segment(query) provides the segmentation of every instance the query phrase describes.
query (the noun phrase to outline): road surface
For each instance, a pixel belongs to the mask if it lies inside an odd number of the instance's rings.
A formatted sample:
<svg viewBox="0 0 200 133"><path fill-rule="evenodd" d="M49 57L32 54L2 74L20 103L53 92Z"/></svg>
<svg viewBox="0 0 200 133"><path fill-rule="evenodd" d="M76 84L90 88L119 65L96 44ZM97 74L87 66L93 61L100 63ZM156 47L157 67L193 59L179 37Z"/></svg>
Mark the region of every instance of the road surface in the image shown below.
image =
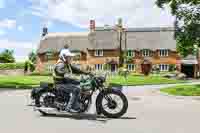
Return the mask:
<svg viewBox="0 0 200 133"><path fill-rule="evenodd" d="M127 96L129 100L129 108L127 114L123 117L119 119L109 119L101 117L96 117L94 114L95 110L90 111L91 114L79 117L60 116L54 117L53 116L45 117L41 116L39 112L34 112L32 107L27 105L30 104L29 94L31 92L26 90L14 91L4 91L0 92L0 133L42 133L40 132L48 133L65 133L69 132L78 133L84 132L85 133L108 133L106 132L115 133L196 133L200 131L199 122L200 124L200 100L196 99L188 98L179 98L160 95L157 91L161 86L144 86L142 87L127 87L124 92Z"/></svg>

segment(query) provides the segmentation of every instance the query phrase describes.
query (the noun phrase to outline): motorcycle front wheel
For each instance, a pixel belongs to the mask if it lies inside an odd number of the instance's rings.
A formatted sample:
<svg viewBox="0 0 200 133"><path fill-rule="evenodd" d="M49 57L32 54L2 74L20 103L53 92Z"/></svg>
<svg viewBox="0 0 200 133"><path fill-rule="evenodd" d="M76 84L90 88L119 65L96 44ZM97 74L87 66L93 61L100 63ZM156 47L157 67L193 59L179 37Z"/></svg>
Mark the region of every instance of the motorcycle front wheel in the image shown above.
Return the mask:
<svg viewBox="0 0 200 133"><path fill-rule="evenodd" d="M112 91L105 93L106 94L100 96L97 100L99 101L97 102L102 114L107 117L110 118L118 118L122 116L127 112L128 106L128 101L125 95L120 91Z"/></svg>

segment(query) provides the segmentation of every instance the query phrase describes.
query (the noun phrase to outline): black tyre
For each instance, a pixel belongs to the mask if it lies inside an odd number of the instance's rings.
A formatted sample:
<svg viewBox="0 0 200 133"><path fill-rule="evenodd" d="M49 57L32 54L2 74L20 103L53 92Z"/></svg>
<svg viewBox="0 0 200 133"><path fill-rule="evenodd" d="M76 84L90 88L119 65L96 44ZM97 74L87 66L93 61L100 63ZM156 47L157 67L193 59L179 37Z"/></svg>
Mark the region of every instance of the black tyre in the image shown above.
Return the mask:
<svg viewBox="0 0 200 133"><path fill-rule="evenodd" d="M97 99L98 101L97 103L101 111L101 113L105 116L109 118L118 118L122 116L127 112L128 106L128 101L125 95L120 91L110 91L106 93L107 94L102 95ZM119 108L119 106L120 106L118 102L121 101L123 105ZM112 97L112 96L120 98L118 100ZM117 109L118 109L120 110L117 111L113 111ZM107 101L107 103L104 103L104 101Z"/></svg>
<svg viewBox="0 0 200 133"><path fill-rule="evenodd" d="M55 98L54 94L50 92L44 92L40 94L36 97L35 102L35 106L38 107L49 107L53 106Z"/></svg>
<svg viewBox="0 0 200 133"><path fill-rule="evenodd" d="M41 107L40 102L40 95L36 97L35 102L35 106L37 107Z"/></svg>

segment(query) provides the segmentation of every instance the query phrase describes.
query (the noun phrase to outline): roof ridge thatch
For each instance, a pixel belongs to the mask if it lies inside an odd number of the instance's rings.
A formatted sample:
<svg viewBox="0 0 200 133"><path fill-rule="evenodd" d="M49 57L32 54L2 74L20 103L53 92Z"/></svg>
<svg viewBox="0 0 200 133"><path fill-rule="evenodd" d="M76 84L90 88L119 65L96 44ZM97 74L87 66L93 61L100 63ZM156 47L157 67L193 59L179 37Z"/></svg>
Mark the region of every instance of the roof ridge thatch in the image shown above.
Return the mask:
<svg viewBox="0 0 200 133"><path fill-rule="evenodd" d="M117 49L119 46L119 40L118 33L113 30L103 30L99 31L97 30L91 33L89 32L77 32L55 33L48 33L42 40L41 38L40 45L38 51L38 53L45 53L46 49L50 47L58 51L63 47L66 42L70 42L70 49L75 50L79 50L84 51L88 49L93 49L91 50L100 49L107 49L105 50ZM162 28L139 28L133 29L129 28L129 32L127 32L127 48L130 49L137 50L144 49L144 48L152 50L161 49L169 49L175 51L176 49L176 42L174 38L174 32L172 28L166 28L160 27ZM125 43L124 36L123 34L122 46L123 50L125 47Z"/></svg>

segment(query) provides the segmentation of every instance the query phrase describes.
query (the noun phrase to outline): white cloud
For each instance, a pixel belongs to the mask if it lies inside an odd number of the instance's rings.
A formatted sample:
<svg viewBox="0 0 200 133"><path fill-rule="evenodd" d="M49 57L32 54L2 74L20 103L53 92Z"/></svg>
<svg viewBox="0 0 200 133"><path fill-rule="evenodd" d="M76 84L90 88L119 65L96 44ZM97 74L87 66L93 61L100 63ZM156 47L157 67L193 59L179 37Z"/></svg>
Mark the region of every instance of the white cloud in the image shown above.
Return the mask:
<svg viewBox="0 0 200 133"><path fill-rule="evenodd" d="M5 8L5 0L0 0L0 8Z"/></svg>
<svg viewBox="0 0 200 133"><path fill-rule="evenodd" d="M6 34L6 32L2 29L0 29L0 36L2 36Z"/></svg>
<svg viewBox="0 0 200 133"><path fill-rule="evenodd" d="M21 25L17 27L18 31L24 31L23 25L22 27Z"/></svg>
<svg viewBox="0 0 200 133"><path fill-rule="evenodd" d="M10 29L11 28L15 28L16 26L16 20L8 19L2 19L4 20L0 20L0 28L6 28Z"/></svg>
<svg viewBox="0 0 200 133"><path fill-rule="evenodd" d="M53 22L52 21L48 21L46 25L48 26L46 27L52 27L53 26Z"/></svg>
<svg viewBox="0 0 200 133"><path fill-rule="evenodd" d="M15 53L14 54L17 61L21 61L26 59L28 55L31 51L36 49L37 48L37 44L39 43L27 42L13 41L6 39L1 39L0 42L0 49L10 49L14 50Z"/></svg>
<svg viewBox="0 0 200 133"><path fill-rule="evenodd" d="M96 19L97 26L101 26L105 24L109 24L112 25L116 23L117 18L121 17L124 21L124 23L130 27L136 27L159 26L173 26L173 18L170 14L169 10L162 10L155 6L155 0L98 0L43 0L29 0L33 3L32 7L33 14L43 16L44 21L48 22L50 20L57 20L70 23L82 27L88 27L89 19Z"/></svg>

